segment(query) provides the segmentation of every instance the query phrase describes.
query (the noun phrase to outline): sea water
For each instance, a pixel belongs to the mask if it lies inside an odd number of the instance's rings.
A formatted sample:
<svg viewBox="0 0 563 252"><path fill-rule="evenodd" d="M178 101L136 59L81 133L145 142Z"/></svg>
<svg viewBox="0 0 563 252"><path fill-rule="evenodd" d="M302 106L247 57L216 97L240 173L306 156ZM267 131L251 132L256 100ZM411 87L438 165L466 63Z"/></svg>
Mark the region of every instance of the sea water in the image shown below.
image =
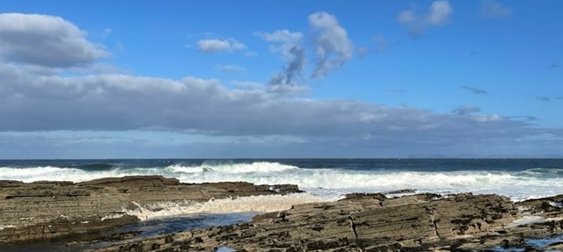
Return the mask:
<svg viewBox="0 0 563 252"><path fill-rule="evenodd" d="M78 182L107 177L115 177L131 175L160 175L179 179L181 182L190 183L233 181L242 181L258 184L295 184L312 195L329 199L336 199L344 194L352 192L383 192L409 188L421 192L444 193L472 192L476 194L494 193L507 196L516 201L554 195L563 193L563 159L259 159L215 160L179 159L139 159L137 160L0 160L0 180L17 180L27 182L42 180L72 181Z"/></svg>
<svg viewBox="0 0 563 252"><path fill-rule="evenodd" d="M153 206L141 206L136 210L128 211L128 214L135 215L145 222L145 233L160 233L180 227L185 228L197 219L209 226L241 222L240 214L248 213L245 217L261 212L277 211L289 208L294 204L337 200L350 192L388 192L403 189L413 189L417 191L443 194L469 192L476 194L497 194L509 197L516 201L563 194L563 159L246 159L224 160L174 159L128 159L126 160L0 160L0 180L17 180L27 182L43 180L80 182L105 177L117 177L133 175L161 175L165 177L175 178L184 183L218 182L227 181L242 181L258 184L295 184L307 194L259 196L218 200L211 200L207 202L163 202Z"/></svg>

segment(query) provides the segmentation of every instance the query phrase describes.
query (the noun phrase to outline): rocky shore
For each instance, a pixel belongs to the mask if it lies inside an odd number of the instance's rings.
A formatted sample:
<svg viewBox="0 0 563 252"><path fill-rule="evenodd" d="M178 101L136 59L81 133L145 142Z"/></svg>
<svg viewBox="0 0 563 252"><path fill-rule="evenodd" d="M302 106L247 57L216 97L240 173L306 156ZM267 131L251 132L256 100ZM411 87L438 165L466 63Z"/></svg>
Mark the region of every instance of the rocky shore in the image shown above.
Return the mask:
<svg viewBox="0 0 563 252"><path fill-rule="evenodd" d="M512 203L508 198L496 195L457 194L444 196L432 194L418 194L396 197L391 194L351 194L336 202L299 204L282 211L266 213L255 216L251 222L226 226L182 231L149 237L135 238L140 232L116 233L99 233L78 239L76 235L137 222L139 218L125 214L126 210L157 202L191 200L200 202L227 197L297 193L302 192L294 185L255 185L239 182L196 184L183 184L174 179L148 177L109 178L80 183L62 182L46 182L26 183L10 181L0 181L0 242L5 244L33 239L44 239L73 235L74 242L87 242L112 241L89 251L95 252L152 251L215 251L223 246L238 251L457 251L489 251L493 248L516 247L532 251L563 251L563 243L559 240L540 247L530 245L527 238L546 238L563 234L563 195ZM413 190L404 190L397 193L413 193Z"/></svg>
<svg viewBox="0 0 563 252"><path fill-rule="evenodd" d="M17 181L0 181L0 248L2 244L41 239L47 239L73 235L85 234L133 223L139 221L138 217L125 214L125 210L132 210L158 202L181 202L185 201L202 202L212 199L258 195L268 195L300 192L296 185L257 185L241 182L234 182L191 184L180 183L177 179L154 176L131 176L119 178L106 178L79 183L67 182L41 182L25 183Z"/></svg>
<svg viewBox="0 0 563 252"><path fill-rule="evenodd" d="M337 202L297 205L285 211L258 215L249 223L187 231L118 243L91 251L102 252L145 251L215 251L223 246L238 251L283 251L287 252L308 251L489 251L493 248L517 247L531 251L559 251L563 249L563 242L555 242L542 248L534 247L527 243L525 238L545 238L563 234L563 213L556 203L563 200L563 195L550 198L514 203L507 198L495 195L481 195L463 194L444 196L429 194L421 194L388 199L384 194L352 194Z"/></svg>

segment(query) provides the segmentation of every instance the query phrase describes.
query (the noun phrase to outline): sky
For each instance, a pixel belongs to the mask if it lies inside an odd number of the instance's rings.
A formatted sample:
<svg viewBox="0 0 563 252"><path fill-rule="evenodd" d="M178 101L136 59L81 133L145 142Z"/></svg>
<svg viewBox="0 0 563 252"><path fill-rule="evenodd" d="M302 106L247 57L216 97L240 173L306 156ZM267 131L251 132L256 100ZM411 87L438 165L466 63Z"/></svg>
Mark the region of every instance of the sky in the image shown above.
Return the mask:
<svg viewBox="0 0 563 252"><path fill-rule="evenodd" d="M254 0L242 1L74 1L52 0L48 2L1 0L0 5L0 159L53 158L397 158L420 157L547 157L563 155L563 28L563 2L558 0L524 1L477 0L395 1L313 1L307 0L271 1Z"/></svg>

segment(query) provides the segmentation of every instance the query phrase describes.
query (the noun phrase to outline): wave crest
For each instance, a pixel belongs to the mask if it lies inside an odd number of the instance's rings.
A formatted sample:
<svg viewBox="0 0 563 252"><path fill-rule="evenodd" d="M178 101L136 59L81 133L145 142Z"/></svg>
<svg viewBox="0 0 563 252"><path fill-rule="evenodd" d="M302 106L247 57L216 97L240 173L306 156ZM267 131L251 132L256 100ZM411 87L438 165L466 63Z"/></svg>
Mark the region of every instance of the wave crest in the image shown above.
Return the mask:
<svg viewBox="0 0 563 252"><path fill-rule="evenodd" d="M221 199L198 203L193 201L175 202L163 202L141 206L140 204L134 203L137 207L133 210L122 209L127 214L136 216L141 220L146 220L172 216L202 214L220 214L246 212L271 212L285 210L290 208L294 205L300 204L326 201L327 200L305 193L298 193L286 195L266 195Z"/></svg>
<svg viewBox="0 0 563 252"><path fill-rule="evenodd" d="M168 170L174 173L190 173L213 172L226 173L230 174L245 173L260 173L281 172L290 170L299 169L299 168L295 166L287 165L276 162L262 162L221 164L209 163L206 162L199 166L194 166L172 165L167 167Z"/></svg>

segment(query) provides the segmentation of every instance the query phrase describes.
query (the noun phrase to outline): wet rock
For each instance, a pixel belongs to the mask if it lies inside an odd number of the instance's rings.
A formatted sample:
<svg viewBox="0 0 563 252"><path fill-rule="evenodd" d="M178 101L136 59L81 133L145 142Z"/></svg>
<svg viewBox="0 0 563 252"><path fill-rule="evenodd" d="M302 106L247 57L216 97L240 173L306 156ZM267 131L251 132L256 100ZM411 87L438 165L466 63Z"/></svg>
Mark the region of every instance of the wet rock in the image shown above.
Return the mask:
<svg viewBox="0 0 563 252"><path fill-rule="evenodd" d="M180 232L172 235L175 242L190 242L191 250L211 251L216 247L227 246L238 251L427 251L470 251L474 249L483 249L505 243L509 245L521 244L523 235L508 236L509 231L506 226L522 216L512 201L504 197L493 195L483 195L461 194L442 197L438 195L426 194L413 195L396 198L387 198L381 194L351 194L338 202L316 203L297 205L285 211L284 221L279 217L279 213L268 213L256 216L251 223ZM95 251L117 251L117 245L99 249ZM158 236L149 239L149 241L164 239ZM178 248L173 244L164 247L173 249ZM145 251L151 251L148 246Z"/></svg>
<svg viewBox="0 0 563 252"><path fill-rule="evenodd" d="M186 200L199 202L230 197L279 194L285 194L300 191L295 185L254 185L249 183L239 182L208 183L200 184L184 184L173 178L165 178L161 176L129 176L118 178L104 178L80 183L41 181L30 183L25 183L17 181L0 181L0 244L18 242L34 239L46 239L71 235L82 234L97 230L102 230L133 223L138 221L137 217L126 215L124 210L131 210L143 206L163 202L182 202ZM128 250L135 250L138 246L133 246Z"/></svg>

